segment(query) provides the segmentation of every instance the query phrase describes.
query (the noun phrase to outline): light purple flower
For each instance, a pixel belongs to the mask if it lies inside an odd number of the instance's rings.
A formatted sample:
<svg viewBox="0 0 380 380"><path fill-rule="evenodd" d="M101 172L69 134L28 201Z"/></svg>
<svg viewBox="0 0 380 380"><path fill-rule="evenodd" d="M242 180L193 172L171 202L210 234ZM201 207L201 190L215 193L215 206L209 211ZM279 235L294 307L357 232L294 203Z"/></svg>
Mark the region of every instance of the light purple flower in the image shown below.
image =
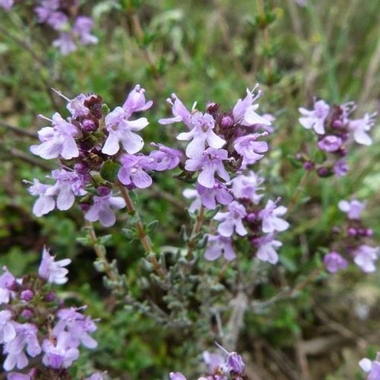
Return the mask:
<svg viewBox="0 0 380 380"><path fill-rule="evenodd" d="M14 3L14 0L0 0L0 7L6 10L7 11L9 11L12 7Z"/></svg>
<svg viewBox="0 0 380 380"><path fill-rule="evenodd" d="M218 227L218 231L220 235L227 237L233 236L232 235L235 230L237 234L243 237L248 233L244 226L242 220L246 215L246 211L243 205L240 204L236 201L232 201L228 206L228 212L218 212L214 217L215 220L221 222Z"/></svg>
<svg viewBox="0 0 380 380"><path fill-rule="evenodd" d="M269 199L264 209L261 210L258 215L262 220L262 231L265 233L271 233L275 231L280 231L278 232L284 231L289 228L289 223L280 217L287 212L287 208L284 206L276 206L276 202L273 201Z"/></svg>
<svg viewBox="0 0 380 380"><path fill-rule="evenodd" d="M52 45L60 50L60 53L64 56L68 55L73 52L77 50L77 47L71 34L66 32L61 32L58 38L53 41Z"/></svg>
<svg viewBox="0 0 380 380"><path fill-rule="evenodd" d="M198 191L194 189L184 189L182 193L185 198L189 199L193 199L193 201L189 207L188 210L192 213L193 213L198 210L199 210L202 204L201 197Z"/></svg>
<svg viewBox="0 0 380 380"><path fill-rule="evenodd" d="M197 183L197 191L201 197L201 201L204 206L208 209L215 209L218 203L222 205L226 205L230 204L233 200L232 196L224 184L217 180L216 180L213 188L207 188Z"/></svg>
<svg viewBox="0 0 380 380"><path fill-rule="evenodd" d="M234 142L234 147L237 153L239 153L243 158L243 166L250 165L255 163L259 160L265 156L261 153L268 151L268 144L263 141L256 141L258 137L262 136L266 136L268 134L265 132L261 134L252 134L244 136L238 137Z"/></svg>
<svg viewBox="0 0 380 380"><path fill-rule="evenodd" d="M157 121L161 124L166 125L171 124L177 122L184 122L191 130L191 114L184 105L178 97L173 93L170 98L167 99L167 101L172 107L172 112L174 116L175 117L169 118L162 118Z"/></svg>
<svg viewBox="0 0 380 380"><path fill-rule="evenodd" d="M101 374L103 373L95 372L97 373L93 373L90 377L87 377L83 380L104 380L104 376L102 376L106 373Z"/></svg>
<svg viewBox="0 0 380 380"><path fill-rule="evenodd" d="M74 137L76 137L79 133L78 129L72 124L64 120L59 113L55 113L51 120L53 127L44 127L37 133L42 144L38 145L32 145L29 150L34 154L40 156L41 158L48 159L56 158L61 155L66 160L79 156L79 151Z"/></svg>
<svg viewBox="0 0 380 380"><path fill-rule="evenodd" d="M129 155L125 154L121 157L120 161L122 165L118 173L118 178L123 185L128 186L133 185L141 189L149 187L152 183L152 178L144 170L149 170L153 167L155 162L154 158L141 155Z"/></svg>
<svg viewBox="0 0 380 380"><path fill-rule="evenodd" d="M45 353L42 359L43 364L47 367L53 368L54 369L67 368L71 366L73 362L79 358L79 350L75 347L70 346L71 340L71 336L67 331L62 331L57 335L55 343L49 339L45 339L42 344L42 349Z"/></svg>
<svg viewBox="0 0 380 380"><path fill-rule="evenodd" d="M220 177L226 181L229 181L230 178L228 173L225 169L223 165L223 160L228 160L228 152L223 149L216 149L211 147L206 149L201 157L186 160L185 169L191 171L195 171L200 170L200 173L198 177L198 183L207 188L214 188L216 180L215 177L216 172Z"/></svg>
<svg viewBox="0 0 380 380"><path fill-rule="evenodd" d="M213 353L208 351L204 351L202 355L203 357L204 362L208 365L208 371L211 375L212 374L216 373L223 369L225 360L224 360L223 356L217 353Z"/></svg>
<svg viewBox="0 0 380 380"><path fill-rule="evenodd" d="M108 155L115 155L120 149L119 143L121 143L126 152L130 154L134 154L138 152L142 149L144 142L142 138L134 132L139 131L146 127L149 123L146 118L141 118L132 121L128 120L128 113L123 107L117 107L105 117L106 128L109 134L102 149L102 152Z"/></svg>
<svg viewBox="0 0 380 380"><path fill-rule="evenodd" d="M353 137L355 141L359 144L366 145L368 146L372 144L372 139L367 133L372 127L375 123L375 119L376 113L372 114L367 114L361 119L354 120L350 120L348 125L349 129L353 132Z"/></svg>
<svg viewBox="0 0 380 380"><path fill-rule="evenodd" d="M222 254L227 261L235 260L236 254L232 246L232 240L230 237L226 237L221 235L207 235L207 244L204 255L207 261L213 261L218 259Z"/></svg>
<svg viewBox="0 0 380 380"><path fill-rule="evenodd" d="M146 110L150 108L153 104L153 100L146 101L145 94L145 90L138 83L133 90L129 93L122 107L126 112L126 118L128 118L135 112L141 112Z"/></svg>
<svg viewBox="0 0 380 380"><path fill-rule="evenodd" d="M94 44L98 43L98 38L90 33L93 26L93 21L90 17L84 16L78 16L76 19L72 29L73 34L78 37L81 44L84 45Z"/></svg>
<svg viewBox="0 0 380 380"><path fill-rule="evenodd" d="M109 227L113 225L116 221L116 217L113 209L121 209L125 207L126 203L122 197L115 197L110 194L109 195L101 196L93 196L93 204L88 211L84 215L85 219L91 222L99 221L104 227Z"/></svg>
<svg viewBox="0 0 380 380"><path fill-rule="evenodd" d="M52 188L52 185L49 185L40 183L38 179L34 179L33 184L28 190L30 194L34 196L38 196L38 198L34 204L32 212L38 217L47 214L55 208L55 201L53 195L48 193L48 190Z"/></svg>
<svg viewBox="0 0 380 380"><path fill-rule="evenodd" d="M92 97L92 95L88 96L81 94L72 99L69 99L61 94L60 92L57 92L58 94L68 101L66 108L68 109L74 119L78 118L79 117L88 115L90 111L84 104L85 101Z"/></svg>
<svg viewBox="0 0 380 380"><path fill-rule="evenodd" d="M68 271L65 267L71 263L71 259L66 259L55 261L55 256L51 256L48 249L44 247L43 249L42 258L38 271L39 277L46 279L50 283L61 284L65 284L68 280L67 276Z"/></svg>
<svg viewBox="0 0 380 380"><path fill-rule="evenodd" d="M258 204L261 200L264 194L257 194L258 191L264 188L259 186L264 182L264 178L263 178L256 174L252 171L249 171L246 175L242 174L237 175L231 182L232 184L232 192L236 199L247 199L254 203L254 204Z"/></svg>
<svg viewBox="0 0 380 380"><path fill-rule="evenodd" d="M257 88L257 86L251 91L248 89L246 90L247 94L244 99L239 99L233 109L232 112L235 124L240 124L244 126L250 126L258 124L267 125L271 125L271 122L266 118L260 116L255 112L259 106L258 104L253 104L261 95L260 90L256 96L252 95Z"/></svg>
<svg viewBox="0 0 380 380"><path fill-rule="evenodd" d="M347 214L347 218L353 220L359 220L362 212L365 207L365 202L361 202L357 200L354 199L350 201L343 200L339 201L338 206L340 210Z"/></svg>
<svg viewBox="0 0 380 380"><path fill-rule="evenodd" d="M27 374L23 374L18 372L14 372L8 373L7 378L7 380L34 380L36 377L37 372L35 368L32 368Z"/></svg>
<svg viewBox="0 0 380 380"><path fill-rule="evenodd" d="M380 378L380 360L379 362L380 355L378 352L375 360L373 361L367 358L363 358L363 359L359 361L359 365L363 371L367 372L368 374L367 380L379 380Z"/></svg>
<svg viewBox="0 0 380 380"><path fill-rule="evenodd" d="M347 261L337 252L333 251L324 256L324 260L323 260L327 270L331 273L335 273L341 270L346 268L348 264Z"/></svg>
<svg viewBox="0 0 380 380"><path fill-rule="evenodd" d="M215 126L215 121L213 117L208 113L203 114L200 112L196 112L191 115L191 125L192 127L190 131L181 133L177 136L177 140L193 140L186 146L186 153L187 157L192 158L196 158L201 156L205 150L207 142L209 147L213 148L218 149L225 145L226 141L214 133L213 130Z"/></svg>
<svg viewBox="0 0 380 380"><path fill-rule="evenodd" d="M171 148L167 147L162 144L151 143L150 145L158 147L158 150L153 151L148 155L153 158L154 158L155 162L154 166L152 166L153 170L160 171L171 170L178 166L180 162L183 155L181 151Z"/></svg>
<svg viewBox="0 0 380 380"><path fill-rule="evenodd" d="M187 380L185 376L182 373L178 372L172 372L169 374L170 380Z"/></svg>
<svg viewBox="0 0 380 380"><path fill-rule="evenodd" d="M334 174L339 177L345 176L348 172L349 168L347 162L345 158L342 158L335 163L333 167Z"/></svg>
<svg viewBox="0 0 380 380"><path fill-rule="evenodd" d="M9 371L16 367L19 369L25 368L28 364L28 359L24 351L25 349L29 356L34 357L41 353L41 348L37 336L38 329L35 325L28 323L23 324L15 323L14 326L16 330L16 334L15 338L5 344L4 348L4 352L7 356L4 362L3 367L6 371Z"/></svg>
<svg viewBox="0 0 380 380"><path fill-rule="evenodd" d="M94 348L97 346L97 342L88 334L94 332L97 328L95 322L89 317L82 314L78 312L79 308L70 307L72 308L61 309L57 315L59 320L53 330L54 334L58 336L60 334L64 331L69 332L69 337L67 341L67 346L72 347L78 347L81 342L85 347L90 348Z"/></svg>
<svg viewBox="0 0 380 380"><path fill-rule="evenodd" d="M324 124L327 117L329 113L330 107L324 100L314 101L314 110L308 110L304 108L298 108L303 117L299 118L299 122L304 128L309 129L313 128L316 133L321 135L325 134Z"/></svg>
<svg viewBox="0 0 380 380"><path fill-rule="evenodd" d="M15 284L16 280L12 273L9 272L6 267L3 267L3 273L0 277L0 304L9 303L10 298L12 294L12 289Z"/></svg>
<svg viewBox="0 0 380 380"><path fill-rule="evenodd" d="M374 272L376 269L375 264L374 264L378 257L379 251L379 247L371 247L367 245L363 244L353 251L354 259L355 264L356 264L360 267L363 272L367 273Z"/></svg>
<svg viewBox="0 0 380 380"><path fill-rule="evenodd" d="M239 375L243 374L245 369L245 365L241 356L235 352L229 352L216 342L216 345L220 348L227 354L226 365L228 369L230 372L232 371Z"/></svg>
<svg viewBox="0 0 380 380"><path fill-rule="evenodd" d="M322 138L317 144L320 149L327 152L334 152L338 150L341 146L342 144L342 140L340 137L333 135L327 135Z"/></svg>
<svg viewBox="0 0 380 380"><path fill-rule="evenodd" d="M278 261L278 255L276 249L282 246L281 242L277 240L275 240L273 234L268 235L258 239L254 243L258 245L258 249L256 255L258 259L265 262L269 262L271 264L276 264Z"/></svg>
<svg viewBox="0 0 380 380"><path fill-rule="evenodd" d="M0 343L6 343L14 339L16 335L16 331L12 320L12 313L8 310L1 310L0 313Z"/></svg>

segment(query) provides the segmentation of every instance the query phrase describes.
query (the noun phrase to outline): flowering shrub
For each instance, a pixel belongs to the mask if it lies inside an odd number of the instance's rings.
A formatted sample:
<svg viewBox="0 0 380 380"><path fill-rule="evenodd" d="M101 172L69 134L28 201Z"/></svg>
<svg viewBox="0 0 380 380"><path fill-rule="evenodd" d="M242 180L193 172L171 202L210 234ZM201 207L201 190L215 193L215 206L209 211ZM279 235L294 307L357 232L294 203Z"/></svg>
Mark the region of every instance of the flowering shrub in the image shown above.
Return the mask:
<svg viewBox="0 0 380 380"><path fill-rule="evenodd" d="M30 230L33 242L27 245L34 252L43 246L42 259L34 276L33 257L24 249L5 253L0 276L0 338L5 376L10 380L152 378L214 380L244 380L280 378L283 371L290 378L322 378L328 374L308 369L307 357L326 353L313 339L322 330L322 348L337 340L334 333L358 342L357 368L369 380L379 379L378 357L372 360L374 350L363 353L374 342L361 338L365 320L376 314L376 306L367 307L369 295L358 300L355 292L337 291L333 286L375 278L379 253L375 208L377 164L370 147L377 144L376 113L363 113L375 107L365 102L370 82L356 104L340 96L332 61L326 65L327 89L320 88L316 79L301 86L277 53L278 48L271 34L285 16L300 39L304 28L318 27L318 13L308 1L297 1L282 5L289 15L258 0L253 19L248 17L244 33L238 30L242 24L241 14L218 12L207 18L210 29L219 24L219 39L207 41L210 33L188 16L157 3L134 1L18 1L0 1L7 25L24 25L24 31L0 26L6 41L0 48L9 75L4 91L14 96L25 91L26 98L15 102L21 128L0 120L0 125L21 138L15 140L4 133L4 151L22 164L0 168L0 210L21 215L23 227L0 215L0 221L12 234ZM26 76L22 87L14 65L23 63L26 53L37 76ZM355 333L336 321L339 317L359 326ZM308 105L302 94L322 94ZM310 18L310 26L299 22L298 13ZM35 137L34 115L41 112L36 123L42 125ZM330 56L327 45L323 54L309 54L314 58ZM349 368L342 377L355 376ZM53 247L54 257L44 244ZM43 96L37 90L49 88Z"/></svg>

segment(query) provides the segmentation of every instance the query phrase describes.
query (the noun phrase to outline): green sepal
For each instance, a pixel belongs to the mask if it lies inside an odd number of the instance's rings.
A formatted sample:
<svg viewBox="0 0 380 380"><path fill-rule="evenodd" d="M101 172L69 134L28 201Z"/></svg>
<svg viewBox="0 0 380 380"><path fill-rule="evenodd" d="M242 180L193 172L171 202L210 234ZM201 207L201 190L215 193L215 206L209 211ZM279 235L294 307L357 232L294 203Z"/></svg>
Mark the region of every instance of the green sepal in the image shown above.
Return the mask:
<svg viewBox="0 0 380 380"><path fill-rule="evenodd" d="M103 165L100 171L100 174L102 178L112 183L115 183L117 179L117 175L121 166L121 164L117 162L113 161L106 161Z"/></svg>

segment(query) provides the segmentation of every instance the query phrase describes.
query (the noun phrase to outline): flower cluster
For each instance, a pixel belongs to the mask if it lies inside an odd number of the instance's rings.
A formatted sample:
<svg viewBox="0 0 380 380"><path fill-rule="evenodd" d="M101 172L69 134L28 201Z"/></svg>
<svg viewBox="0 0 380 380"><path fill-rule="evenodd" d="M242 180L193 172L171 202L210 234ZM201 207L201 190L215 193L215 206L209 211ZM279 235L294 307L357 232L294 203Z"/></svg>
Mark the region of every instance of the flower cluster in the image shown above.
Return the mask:
<svg viewBox="0 0 380 380"><path fill-rule="evenodd" d="M334 227L333 231L337 236L336 242L333 249L324 257L324 262L328 271L334 273L345 268L348 264L347 258L351 258L354 262L363 272L368 273L376 271L375 263L380 252L380 247L373 247L369 245L367 241L373 234L372 230L363 226L361 215L366 203L353 199L349 201L345 200L340 201L338 205L339 209L346 214L346 222L344 226L340 227Z"/></svg>
<svg viewBox="0 0 380 380"><path fill-rule="evenodd" d="M230 352L226 351L223 347L218 344L217 345L224 351L225 355L221 355L218 353L211 353L207 351L203 352L203 357L204 361L208 368L207 374L198 378L198 380L241 380L247 377L245 375L245 365L241 356L235 352ZM169 374L170 380L186 380L186 377L180 372L172 372Z"/></svg>
<svg viewBox="0 0 380 380"><path fill-rule="evenodd" d="M98 38L90 33L93 26L93 21L91 17L78 15L78 0L38 0L34 9L38 22L47 25L58 33L58 38L53 41L53 46L57 47L62 55L67 55L77 50L78 45L84 45L95 44L98 42ZM8 11L14 6L14 0L0 0L0 7Z"/></svg>
<svg viewBox="0 0 380 380"><path fill-rule="evenodd" d="M0 278L0 342L3 346L3 352L5 356L3 367L8 375L8 379L13 380L48 378L70 379L68 369L79 357L79 346L82 345L88 348L96 348L97 342L89 335L97 329L95 321L81 313L86 307L74 308L75 307L65 308L62 301L58 300L50 284L62 284L66 282L68 271L65 267L72 261L68 259L56 261L46 248L44 248L37 276L28 276L18 279L4 267ZM103 379L102 375L94 374L86 380ZM12 372L16 368L25 372ZM34 357L32 364L28 361Z"/></svg>
<svg viewBox="0 0 380 380"><path fill-rule="evenodd" d="M318 152L313 159L312 154L307 153L299 153L296 158L302 162L305 170L315 170L319 177L327 177L333 175L340 177L346 175L349 169L346 160L347 152L347 148L352 141L367 146L372 144L372 140L368 133L374 124L376 114L366 114L362 119L351 119L350 116L356 107L353 101L340 105L331 106L323 100L314 100L314 109L310 110L303 108L298 108L302 116L298 120L304 128L313 130L318 138L317 144Z"/></svg>
<svg viewBox="0 0 380 380"><path fill-rule="evenodd" d="M363 358L359 363L359 365L363 371L365 371L368 375L367 380L376 380L380 379L380 353L378 352L375 360L371 361L371 360L367 358Z"/></svg>
<svg viewBox="0 0 380 380"><path fill-rule="evenodd" d="M223 254L227 260L233 260L236 256L233 246L233 236L246 237L257 250L257 258L275 264L278 258L275 248L282 245L275 237L275 233L286 230L289 224L280 217L288 210L283 206L277 206L278 201L268 200L265 206L259 205L264 195L258 193L264 180L250 168L263 158L268 149L267 141L258 140L272 131L270 121L256 113L258 106L255 102L261 94L260 90L254 97L254 91L248 91L245 99L239 99L231 111L224 113L220 111L220 106L215 103L209 103L204 114L197 110L189 111L174 94L169 100L174 117L160 120L161 125L176 122L183 122L190 131L178 134L178 140L190 140L185 149L186 158L183 168L185 178L197 177L196 189L187 189L183 192L185 197L194 199L189 209L192 213L202 208L213 210L218 206L225 206L226 211L217 213L213 218L215 222L219 222L216 231L207 235L208 239L205 255L207 260L215 260ZM260 133L260 129L265 131Z"/></svg>
<svg viewBox="0 0 380 380"><path fill-rule="evenodd" d="M50 121L52 125L41 129L38 134L41 144L31 146L31 152L45 159L59 159L61 169L53 170L49 178L55 183L45 184L36 179L28 191L38 198L33 207L33 213L39 217L48 213L56 207L60 210L67 210L73 206L76 197L80 199L80 204L86 220L93 222L99 220L102 225L108 227L116 222L115 209L123 209L126 204L123 198L114 193L114 188L117 182L129 189L150 187L152 179L147 172L169 170L177 167L181 156L180 152L160 144L153 144L157 149L150 152L149 156L139 153L145 144L138 132L150 124L145 117L132 118L135 113L145 111L151 107L153 101L146 101L144 89L137 85L129 94L123 106L119 106L107 114L103 114L103 105L101 96L80 94L72 100L65 98L71 116L65 120L59 113L55 113Z"/></svg>

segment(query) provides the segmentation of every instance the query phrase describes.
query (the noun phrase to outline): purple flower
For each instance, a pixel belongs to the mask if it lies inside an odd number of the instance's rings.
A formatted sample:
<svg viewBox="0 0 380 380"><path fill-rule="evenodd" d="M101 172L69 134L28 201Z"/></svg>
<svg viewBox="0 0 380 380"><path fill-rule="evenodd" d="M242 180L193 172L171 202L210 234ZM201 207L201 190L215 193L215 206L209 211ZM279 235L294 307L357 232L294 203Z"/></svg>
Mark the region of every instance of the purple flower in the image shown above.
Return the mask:
<svg viewBox="0 0 380 380"><path fill-rule="evenodd" d="M128 113L123 107L117 107L105 117L106 128L109 134L102 149L102 152L108 155L115 155L120 149L119 143L121 143L126 152L130 154L134 154L140 151L144 144L143 138L133 132L135 131L139 131L146 127L149 123L146 118L141 118L131 121L127 120L129 111Z"/></svg>
<svg viewBox="0 0 380 380"><path fill-rule="evenodd" d="M282 246L282 242L275 240L273 234L269 234L269 235L256 239L254 243L258 245L258 249L256 255L258 259L265 262L269 262L271 264L276 264L278 261L278 255L276 249Z"/></svg>
<svg viewBox="0 0 380 380"><path fill-rule="evenodd" d="M159 124L166 125L171 124L177 122L184 122L191 130L191 114L184 105L177 97L174 93L170 96L172 97L167 99L167 101L172 107L172 112L174 116L175 117L169 118L163 118L158 120Z"/></svg>
<svg viewBox="0 0 380 380"><path fill-rule="evenodd" d="M221 235L207 235L207 244L206 249L204 254L207 261L213 261L217 259L222 255L224 255L224 258L228 261L234 260L236 258L236 254L232 246L232 240L230 237L226 237Z"/></svg>
<svg viewBox="0 0 380 380"><path fill-rule="evenodd" d="M8 373L7 378L7 380L32 380L36 378L36 374L37 372L35 368L32 368L27 374L17 373L19 372L14 372Z"/></svg>
<svg viewBox="0 0 380 380"><path fill-rule="evenodd" d="M90 111L84 104L85 101L90 99L92 95L88 96L84 95L85 94L80 94L73 99L71 100L62 95L60 92L57 92L59 95L64 97L68 102L66 107L69 111L74 119L75 119L82 116L86 116L88 115Z"/></svg>
<svg viewBox="0 0 380 380"><path fill-rule="evenodd" d="M208 365L209 370L207 371L211 374L213 374L219 372L223 368L224 364L224 359L221 355L217 353L213 353L208 351L204 351L202 355L203 357L204 362Z"/></svg>
<svg viewBox="0 0 380 380"><path fill-rule="evenodd" d="M6 267L3 267L3 273L0 277L0 304L7 303L9 303L10 297L12 294L12 289L16 281L16 280L12 273L9 272Z"/></svg>
<svg viewBox="0 0 380 380"><path fill-rule="evenodd" d="M156 171L160 171L171 170L178 166L180 162L183 155L182 152L176 149L170 148L160 144L151 143L150 145L158 147L158 150L152 151L148 156L154 158L155 162L152 168Z"/></svg>
<svg viewBox="0 0 380 380"><path fill-rule="evenodd" d="M6 10L7 11L9 11L12 7L14 3L14 0L0 0L0 7Z"/></svg>
<svg viewBox="0 0 380 380"><path fill-rule="evenodd" d="M47 367L53 368L54 369L67 368L71 366L73 362L79 358L79 350L75 347L70 346L71 342L71 336L67 331L63 331L57 335L55 343L49 339L45 339L42 344L42 348L45 353L42 359L43 364Z"/></svg>
<svg viewBox="0 0 380 380"><path fill-rule="evenodd" d="M224 184L216 180L213 188L207 188L197 183L197 190L201 198L201 201L204 206L209 209L215 209L218 203L224 205L230 204L233 200L232 196Z"/></svg>
<svg viewBox="0 0 380 380"><path fill-rule="evenodd" d="M68 280L67 276L68 271L65 267L71 263L71 259L66 259L55 261L55 256L51 256L48 249L44 247L43 249L42 258L38 271L39 277L46 279L50 283L61 284L65 284Z"/></svg>
<svg viewBox="0 0 380 380"><path fill-rule="evenodd" d="M371 247L367 245L363 244L353 251L354 259L355 264L356 264L360 267L363 272L367 273L374 272L376 269L374 262L377 260L379 252L379 247Z"/></svg>
<svg viewBox="0 0 380 380"><path fill-rule="evenodd" d="M53 127L44 127L37 133L42 144L38 145L32 145L29 150L34 154L40 156L41 158L48 159L56 158L61 155L66 160L79 156L79 150L74 139L79 133L78 129L72 124L64 120L59 113L55 113L51 120Z"/></svg>
<svg viewBox="0 0 380 380"><path fill-rule="evenodd" d="M248 89L246 90L247 94L243 100L239 99L233 109L232 112L235 124L240 124L244 126L250 126L258 124L267 125L271 125L271 122L267 119L260 116L255 112L259 106L258 104L253 104L261 95L260 90L255 97L253 94L257 87L257 86L251 91Z"/></svg>
<svg viewBox="0 0 380 380"><path fill-rule="evenodd" d="M376 113L370 115L368 114L365 115L364 118L355 120L350 120L348 125L349 129L353 132L353 137L355 141L359 144L366 145L368 146L372 144L372 140L366 132L370 130L375 123L375 119Z"/></svg>
<svg viewBox="0 0 380 380"><path fill-rule="evenodd" d="M81 44L84 45L94 44L98 43L98 38L90 33L93 26L93 21L90 17L84 16L79 16L75 21L74 25L73 26L72 31L79 39Z"/></svg>
<svg viewBox="0 0 380 380"><path fill-rule="evenodd" d="M345 176L348 172L349 168L347 164L347 162L345 158L342 158L335 163L333 167L334 174L339 177Z"/></svg>
<svg viewBox="0 0 380 380"><path fill-rule="evenodd" d="M198 191L194 189L184 189L182 193L185 198L190 199L194 199L188 209L191 213L193 213L198 210L199 210L202 204L201 197Z"/></svg>
<svg viewBox="0 0 380 380"><path fill-rule="evenodd" d="M155 162L154 158L141 155L130 155L124 154L119 161L123 164L118 173L118 178L123 185L128 186L133 185L141 189L149 187L152 183L152 178L144 170L149 170L153 167Z"/></svg>
<svg viewBox="0 0 380 380"><path fill-rule="evenodd" d="M24 351L25 349L29 356L34 357L40 354L41 348L37 338L37 334L38 330L36 326L32 324L28 323L23 324L15 323L14 326L16 330L16 334L15 338L5 344L4 349L4 353L8 355L4 362L3 367L6 371L9 371L16 367L20 369L25 368L28 364L28 359Z"/></svg>
<svg viewBox="0 0 380 380"><path fill-rule="evenodd" d="M97 372L93 374L89 377L87 377L83 380L104 380L103 374L102 374L98 372Z"/></svg>
<svg viewBox="0 0 380 380"><path fill-rule="evenodd" d="M289 228L289 223L283 219L279 217L283 215L287 212L287 208L284 206L280 206L276 207L276 202L269 199L264 209L260 211L258 215L262 220L262 231L265 233L271 233L275 231L280 231L278 232L284 231Z"/></svg>
<svg viewBox="0 0 380 380"><path fill-rule="evenodd" d="M216 149L211 147L206 149L201 157L186 160L185 169L191 171L195 171L199 170L201 171L198 177L198 183L207 188L214 188L216 180L215 177L216 172L220 177L226 181L230 179L229 175L225 169L222 162L224 160L228 160L228 152L223 149Z"/></svg>
<svg viewBox="0 0 380 380"><path fill-rule="evenodd" d="M304 128L309 129L313 128L316 133L321 135L325 134L324 124L327 117L329 113L330 107L324 100L314 101L314 110L308 110L304 108L298 108L303 117L299 118L299 122Z"/></svg>
<svg viewBox="0 0 380 380"><path fill-rule="evenodd" d="M232 201L228 206L228 212L219 212L215 215L214 219L221 222L218 227L218 231L220 235L227 237L232 236L234 229L238 235L243 236L247 235L247 231L244 226L242 220L246 215L246 211L243 205L240 204L236 201Z"/></svg>
<svg viewBox="0 0 380 380"><path fill-rule="evenodd" d="M186 380L186 378L182 373L178 372L172 372L169 374L170 380Z"/></svg>
<svg viewBox="0 0 380 380"><path fill-rule="evenodd" d="M144 111L148 109L153 105L153 101L149 100L150 101L146 101L145 94L145 89L141 88L142 87L138 84L137 84L134 89L130 92L122 107L126 112L126 118L128 118L135 112L140 112Z"/></svg>
<svg viewBox="0 0 380 380"><path fill-rule="evenodd" d="M317 144L320 149L327 152L334 152L336 151L340 148L342 144L342 140L340 137L333 135L327 135L322 138Z"/></svg>
<svg viewBox="0 0 380 380"><path fill-rule="evenodd" d="M231 181L232 185L232 192L236 199L247 199L254 203L254 204L258 204L262 198L264 194L257 194L257 190L258 191L264 188L259 186L264 182L264 179L258 175L256 175L253 171L249 171L246 175L240 174Z"/></svg>
<svg viewBox="0 0 380 380"><path fill-rule="evenodd" d="M265 156L261 153L265 153L268 149L268 143L261 141L256 141L258 137L262 136L266 136L268 134L265 132L261 134L252 134L244 136L238 137L234 142L234 147L237 153L238 153L243 157L243 161L242 165L246 168L246 165L250 165L255 163L259 160Z"/></svg>
<svg viewBox="0 0 380 380"><path fill-rule="evenodd" d="M93 204L90 208L85 214L85 219L91 222L99 221L104 227L109 227L113 225L116 221L116 217L113 209L121 209L125 207L125 200L121 197L115 197L110 194L103 196L93 196Z"/></svg>
<svg viewBox="0 0 380 380"><path fill-rule="evenodd" d="M53 41L52 45L57 48L59 48L61 54L64 56L68 55L73 52L77 50L77 47L71 34L66 32L61 32L58 38Z"/></svg>
<svg viewBox="0 0 380 380"><path fill-rule="evenodd" d="M229 352L216 342L216 345L224 351L227 355L226 363L227 367L230 372L233 372L239 375L243 375L245 369L245 365L241 356L235 352Z"/></svg>
<svg viewBox="0 0 380 380"><path fill-rule="evenodd" d="M177 137L178 140L192 140L188 145L186 149L186 153L187 157L192 158L196 158L201 156L205 150L206 144L210 147L218 149L225 145L226 141L214 133L213 130L215 126L215 121L213 117L209 114L203 114L200 112L196 112L191 115L191 123L192 129L188 132L180 133Z"/></svg>
<svg viewBox="0 0 380 380"><path fill-rule="evenodd" d="M14 339L16 335L16 331L12 320L12 313L8 310L1 310L0 313L0 343L5 343L9 342Z"/></svg>
<svg viewBox="0 0 380 380"><path fill-rule="evenodd" d="M87 333L95 332L97 328L93 320L89 317L82 314L78 312L79 308L72 307L67 309L61 309L57 315L59 320L53 330L54 334L58 336L60 334L65 331L69 334L67 341L67 346L72 347L78 347L81 342L85 347L90 348L94 348L97 346L97 342Z"/></svg>
<svg viewBox="0 0 380 380"><path fill-rule="evenodd" d="M367 380L379 380L380 378L380 363L378 357L380 356L378 352L375 360L373 361L367 358L362 358L364 359L360 360L359 365L363 371L367 372L368 374Z"/></svg>
<svg viewBox="0 0 380 380"><path fill-rule="evenodd" d="M348 264L347 262L338 252L332 251L325 256L323 260L327 270L331 273L335 273L342 269L346 268Z"/></svg>
<svg viewBox="0 0 380 380"><path fill-rule="evenodd" d="M353 220L360 220L360 215L365 207L365 202L361 202L354 199L354 200L349 201L343 200L341 200L338 204L339 209L347 214L347 218Z"/></svg>
<svg viewBox="0 0 380 380"><path fill-rule="evenodd" d="M47 214L55 208L55 201L53 195L48 193L48 190L53 187L50 185L40 183L38 179L34 179L33 184L28 190L31 195L39 197L34 204L32 212L38 217Z"/></svg>

